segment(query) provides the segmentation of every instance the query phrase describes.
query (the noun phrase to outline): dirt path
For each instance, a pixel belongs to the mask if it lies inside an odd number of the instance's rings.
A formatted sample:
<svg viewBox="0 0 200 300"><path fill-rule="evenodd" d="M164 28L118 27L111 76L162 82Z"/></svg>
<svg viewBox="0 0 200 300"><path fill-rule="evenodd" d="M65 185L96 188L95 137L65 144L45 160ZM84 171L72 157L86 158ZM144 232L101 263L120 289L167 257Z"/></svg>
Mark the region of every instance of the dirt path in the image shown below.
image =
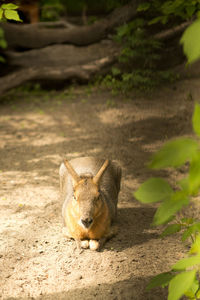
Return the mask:
<svg viewBox="0 0 200 300"><path fill-rule="evenodd" d="M60 92L45 93L40 91L31 94L19 91L0 102L0 179L1 183L0 198L1 215L0 220L0 299L104 299L122 300L166 299L166 291L159 288L147 294L145 287L149 279L159 272L166 271L176 260L182 256L181 247L177 242L177 235L160 241L158 229L151 229L150 225L155 209L151 206L142 206L133 199L132 192L152 173L144 166L151 154L165 141L178 135L189 134L191 130L190 120L193 107L192 97L195 101L200 93L199 80L181 82L173 86L163 88L147 97L134 94L128 99L119 96L115 97L106 92L81 87ZM89 155L117 160L123 169L123 177L120 195L118 222L120 226L119 234L105 245L104 249L100 252L85 251L79 254L73 241L66 241L62 234L61 209L62 203L59 202L59 192L58 169L63 156L70 158ZM169 173L161 173L173 181L179 172Z"/></svg>

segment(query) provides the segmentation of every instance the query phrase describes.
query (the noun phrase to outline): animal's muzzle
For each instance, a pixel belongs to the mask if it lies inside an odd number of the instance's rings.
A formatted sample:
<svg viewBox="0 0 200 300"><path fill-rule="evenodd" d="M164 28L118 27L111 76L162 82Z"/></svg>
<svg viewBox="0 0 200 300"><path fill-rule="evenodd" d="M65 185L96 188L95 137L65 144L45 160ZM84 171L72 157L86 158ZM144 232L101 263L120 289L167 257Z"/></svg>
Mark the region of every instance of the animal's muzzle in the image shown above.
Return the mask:
<svg viewBox="0 0 200 300"><path fill-rule="evenodd" d="M85 219L81 219L81 223L83 224L85 228L89 228L93 222L93 219L91 218L87 218Z"/></svg>

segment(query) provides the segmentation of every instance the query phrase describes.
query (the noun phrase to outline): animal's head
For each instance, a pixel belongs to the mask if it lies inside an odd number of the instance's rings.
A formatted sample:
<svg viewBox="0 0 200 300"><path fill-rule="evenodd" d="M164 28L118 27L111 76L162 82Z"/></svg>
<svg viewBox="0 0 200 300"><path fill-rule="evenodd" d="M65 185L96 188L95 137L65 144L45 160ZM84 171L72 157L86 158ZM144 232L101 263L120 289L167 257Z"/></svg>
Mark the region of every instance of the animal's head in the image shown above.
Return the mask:
<svg viewBox="0 0 200 300"><path fill-rule="evenodd" d="M102 176L108 165L108 160L106 160L97 173L94 177L89 175L83 176L79 176L70 163L65 159L65 165L68 171L73 179L73 187L74 193L72 201L72 206L73 204L74 211L78 217L78 221L79 225L88 230L92 225L96 217L100 214L103 203L99 189L99 183Z"/></svg>

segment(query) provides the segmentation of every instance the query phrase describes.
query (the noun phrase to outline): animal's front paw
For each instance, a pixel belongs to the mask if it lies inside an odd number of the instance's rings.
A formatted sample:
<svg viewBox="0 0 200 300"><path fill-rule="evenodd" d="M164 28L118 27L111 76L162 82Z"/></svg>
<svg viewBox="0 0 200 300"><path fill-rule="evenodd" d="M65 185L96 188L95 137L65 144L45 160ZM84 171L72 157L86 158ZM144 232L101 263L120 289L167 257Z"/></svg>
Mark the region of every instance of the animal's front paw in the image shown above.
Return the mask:
<svg viewBox="0 0 200 300"><path fill-rule="evenodd" d="M90 240L89 243L89 247L90 249L96 251L94 250L98 250L100 246L99 241L95 240Z"/></svg>
<svg viewBox="0 0 200 300"><path fill-rule="evenodd" d="M87 240L82 240L80 244L81 248L87 249L88 247L89 249L89 241Z"/></svg>

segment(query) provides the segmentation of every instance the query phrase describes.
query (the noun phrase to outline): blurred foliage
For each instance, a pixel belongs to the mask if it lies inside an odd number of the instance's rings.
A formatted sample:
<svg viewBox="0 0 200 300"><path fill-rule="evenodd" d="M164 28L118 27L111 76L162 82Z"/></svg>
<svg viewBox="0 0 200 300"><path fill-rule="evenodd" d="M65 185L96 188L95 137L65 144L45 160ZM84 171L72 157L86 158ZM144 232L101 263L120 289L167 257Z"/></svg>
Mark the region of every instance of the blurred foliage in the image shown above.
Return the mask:
<svg viewBox="0 0 200 300"><path fill-rule="evenodd" d="M81 16L83 13L85 11L91 14L107 13L118 7L119 7L129 2L128 0L101 0L97 1L89 0L75 0L77 1L71 0L42 0L41 3L41 19L44 21L53 21L58 20L61 16L66 14L73 15L77 15ZM89 22L92 23L92 21L90 18Z"/></svg>
<svg viewBox="0 0 200 300"><path fill-rule="evenodd" d="M151 178L144 182L134 194L135 198L142 203L147 203L160 202L160 205L157 209L153 219L153 225L164 225L168 224L160 236L163 237L179 232L183 235L181 239L182 243L191 238L190 249L186 257L180 260L172 266L170 271L159 274L150 281L147 287L148 290L159 286L163 287L168 286L168 300L175 300L182 299L183 296L190 300L200 299L200 221L192 218L180 218L180 213L184 207L188 206L192 198L199 195L200 185L200 150L199 146L200 128L200 105L196 103L192 119L193 130L197 138L180 138L165 144L152 158L149 167L155 169L167 168L171 167L176 168L186 163L189 165L188 174L183 179L176 183L176 190L172 189L168 183L161 178ZM188 65L200 58L200 45L198 37L200 34L200 15L198 11L200 8L200 1L193 1L187 2L180 0L174 1L167 1L161 8L163 15L152 20L151 24L158 22L162 22L164 24L170 20L172 15L187 21L196 14L197 20L188 27L183 34L180 43L183 44L183 50L187 58ZM144 11L150 9L151 5L148 2L138 9ZM152 2L157 4L157 1Z"/></svg>
<svg viewBox="0 0 200 300"><path fill-rule="evenodd" d="M146 12L150 15L155 15L152 19L148 21L148 24L151 25L158 23L167 24L171 23L174 24L179 24L180 22L197 19L185 30L180 42L183 46L183 50L187 58L189 64L195 62L200 56L200 43L198 38L197 38L200 34L200 0L196 0L186 1L182 0L168 1L152 0L154 1L142 3L138 8L138 12Z"/></svg>
<svg viewBox="0 0 200 300"><path fill-rule="evenodd" d="M152 38L154 32L157 32L157 28L156 23L160 23L162 29L168 29L185 21L190 20L196 17L197 19L185 32L181 40L184 52L188 59L188 63L192 63L199 58L200 48L200 43L196 36L200 34L200 22L199 20L200 0L193 0L189 1L179 0L172 1L166 0L154 0L144 2L138 6L139 17L132 21L117 28L113 39L118 43L121 48L121 52L118 58L118 63L111 69L109 74L103 78L103 84L110 88L114 93L119 91L125 93L133 88L138 88L144 90L148 90L164 82L172 82L178 77L166 67L163 68L162 64L164 55L166 49L166 45ZM41 12L41 21L57 21L62 17L68 15L76 15L83 18L86 17L84 21L88 24L94 23L102 13L106 14L116 8L126 4L131 0L101 0L97 1L89 0L40 0ZM6 2L0 6L0 20L13 19L16 21L20 21L17 11L17 7L15 4ZM6 43L2 30L0 32L0 48L5 49ZM0 58L2 62L4 58Z"/></svg>
<svg viewBox="0 0 200 300"><path fill-rule="evenodd" d="M189 20L190 19L197 14L200 9L200 1L198 0L193 0L187 1L183 0L167 1L157 0L153 0L151 1L145 2L138 6L138 11L148 13L149 16L152 17L149 21L149 25L151 25L159 22L163 24L166 24L170 22L174 23L178 23L181 21Z"/></svg>
<svg viewBox="0 0 200 300"><path fill-rule="evenodd" d="M138 88L144 90L149 90L161 83L167 81L173 81L176 77L171 71L159 69L158 66L162 58L163 44L157 40L148 36L146 28L147 22L142 18L138 18L118 28L114 40L122 46L121 53L118 58L118 63L117 67L112 68L111 73L104 78L103 84L117 92L118 91L125 93L133 88Z"/></svg>
<svg viewBox="0 0 200 300"><path fill-rule="evenodd" d="M54 0L44 0L42 1L41 2L41 21L57 21L60 17L60 16L66 12L65 7L62 3L62 1Z"/></svg>
<svg viewBox="0 0 200 300"><path fill-rule="evenodd" d="M124 93L133 88L138 88L144 90L148 90L164 82L170 82L176 80L178 75L170 71L167 67L163 68L162 63L165 51L166 45L152 38L153 34L149 35L149 31L153 33L157 31L156 23L161 23L162 30L171 28L185 21L191 20L196 17L198 19L192 25L188 27L182 37L181 42L184 52L187 57L189 64L195 61L199 58L200 52L200 43L198 37L200 34L200 23L199 19L200 0L194 0L190 1L178 0L172 1L152 0L139 5L137 10L141 17L119 27L114 38L122 47L121 53L119 57L117 66L111 69L111 73L103 79L103 83L114 92L120 91Z"/></svg>
<svg viewBox="0 0 200 300"><path fill-rule="evenodd" d="M77 1L71 0L57 0L57 2L59 2L64 6L65 6L68 12L72 14L75 13L75 14L79 14L86 8L90 11L92 11L98 13L99 11L108 12L112 10L129 2L131 0L101 0L97 1L91 0L75 0ZM47 2L50 0L46 0Z"/></svg>
<svg viewBox="0 0 200 300"><path fill-rule="evenodd" d="M8 46L7 45L4 35L4 32L2 28L0 28L0 48L4 49ZM5 61L4 57L0 55L0 63L5 63Z"/></svg>
<svg viewBox="0 0 200 300"><path fill-rule="evenodd" d="M21 22L21 20L17 11L18 7L18 6L12 3L4 3L0 5L0 22L4 22L7 20L12 20L16 21ZM4 36L4 32L2 28L0 28L0 47L1 49L5 49L7 47L7 43ZM1 54L0 57L0 63L5 63L5 59Z"/></svg>
<svg viewBox="0 0 200 300"><path fill-rule="evenodd" d="M199 195L200 185L200 149L199 145L200 131L200 105L196 103L193 115L192 122L194 134L196 134L196 138L180 138L165 144L152 158L149 167L153 169L172 168L176 168L187 163L189 166L188 174L180 181L176 182L176 189L173 189L168 182L161 178L153 177L144 182L134 194L135 198L142 203L149 203L160 202L153 219L153 226L168 224L160 236L163 237L180 232L181 234L181 241L184 242L191 238L190 249L186 257L180 260L172 266L170 271L158 275L153 278L148 285L147 289L151 289L158 286L168 286L168 300L178 300L184 295L189 299L200 299L200 221L189 217L180 218L180 213L184 207L188 206L193 196Z"/></svg>

